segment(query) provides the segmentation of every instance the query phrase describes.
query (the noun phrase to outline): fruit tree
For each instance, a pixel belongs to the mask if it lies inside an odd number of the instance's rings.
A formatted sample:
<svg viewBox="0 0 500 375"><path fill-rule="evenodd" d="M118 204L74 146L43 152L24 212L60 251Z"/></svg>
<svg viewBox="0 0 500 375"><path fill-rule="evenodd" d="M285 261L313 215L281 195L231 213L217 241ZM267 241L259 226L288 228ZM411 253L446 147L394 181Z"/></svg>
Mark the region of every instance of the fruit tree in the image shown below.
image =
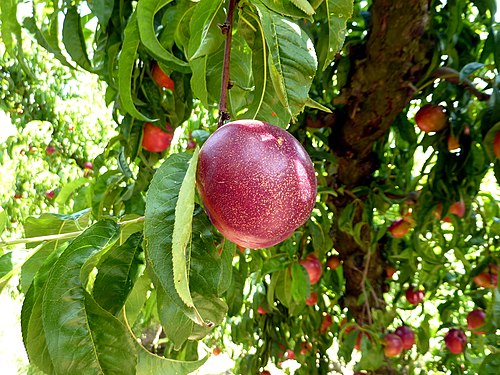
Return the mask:
<svg viewBox="0 0 500 375"><path fill-rule="evenodd" d="M500 255L500 31L495 0L272 0L118 0L32 1L0 0L1 107L16 130L0 147L0 162L40 163L52 177L30 189L38 177L28 166L2 187L0 289L11 283L23 299L20 327L31 367L45 373L188 374L203 365L211 354L231 356L235 373L267 373L295 362L296 373L315 374L349 371L374 374L495 373L499 367L500 291L497 284ZM92 78L97 82L92 100L101 103L109 117L99 117L91 107L82 118L55 110L60 101L67 112L74 109L71 99L82 96ZM77 173L64 165L78 166Z"/></svg>

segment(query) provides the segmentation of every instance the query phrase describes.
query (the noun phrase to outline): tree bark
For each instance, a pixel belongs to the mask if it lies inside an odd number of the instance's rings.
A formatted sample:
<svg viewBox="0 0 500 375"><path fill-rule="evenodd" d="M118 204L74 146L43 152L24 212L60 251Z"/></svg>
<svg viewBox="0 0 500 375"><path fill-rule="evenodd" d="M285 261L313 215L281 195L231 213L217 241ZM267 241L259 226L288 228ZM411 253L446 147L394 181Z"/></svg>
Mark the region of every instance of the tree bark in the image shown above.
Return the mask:
<svg viewBox="0 0 500 375"><path fill-rule="evenodd" d="M323 117L320 121L332 128L329 144L338 163L336 175L331 178L330 183L333 188L343 187L347 193L330 199L329 203L337 213L337 218L347 206L354 202L356 207L352 213L353 227L358 224L359 234L357 242L351 234L339 229L338 223L332 234L335 246L344 262L344 271L346 278L346 291L342 304L348 308L360 325L371 323L371 309L384 307L382 296L385 278L384 263L381 254L384 238L375 247L369 245L373 231L367 224L363 224L365 199L349 193L354 187L369 185L380 162L373 151L374 144L383 140L397 116L408 105L416 90L415 85L424 76L430 60L428 55L432 52L432 43L424 37L429 25L429 0L411 0L407 1L385 0L374 0L370 11L371 19L371 26L366 43L351 63L350 79L335 102L340 104L334 114ZM360 296L365 293L366 300L360 304Z"/></svg>

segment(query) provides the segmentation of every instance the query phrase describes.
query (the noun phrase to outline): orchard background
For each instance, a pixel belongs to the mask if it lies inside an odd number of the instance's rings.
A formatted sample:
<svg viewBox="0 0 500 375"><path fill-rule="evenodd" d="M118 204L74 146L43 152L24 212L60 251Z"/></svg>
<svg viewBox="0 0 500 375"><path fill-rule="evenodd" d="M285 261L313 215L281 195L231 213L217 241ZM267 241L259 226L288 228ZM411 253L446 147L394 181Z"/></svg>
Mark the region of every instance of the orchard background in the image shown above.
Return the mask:
<svg viewBox="0 0 500 375"><path fill-rule="evenodd" d="M500 219L500 31L495 0L458 1L240 0L148 0L0 1L1 148L0 285L3 294L22 301L19 327L29 361L24 373L183 374L197 370L211 356L226 355L234 361L233 373L255 374L283 370L306 374L352 371L376 374L496 374L499 367L500 292L498 282ZM207 218L193 183L198 149L217 127L221 98L231 119L258 119L288 129L308 151L316 170L319 191L311 218L288 239L270 248L257 250L238 248L220 235ZM226 39L224 32L229 26L231 38L228 93L222 94ZM172 275L184 275L180 287ZM179 246L178 235L188 247Z"/></svg>

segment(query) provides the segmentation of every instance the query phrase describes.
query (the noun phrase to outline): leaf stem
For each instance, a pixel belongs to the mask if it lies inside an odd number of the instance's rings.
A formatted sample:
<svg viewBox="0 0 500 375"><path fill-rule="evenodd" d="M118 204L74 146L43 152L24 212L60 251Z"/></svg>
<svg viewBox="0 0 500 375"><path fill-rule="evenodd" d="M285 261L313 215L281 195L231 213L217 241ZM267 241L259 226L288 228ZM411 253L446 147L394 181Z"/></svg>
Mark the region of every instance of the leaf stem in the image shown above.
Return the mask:
<svg viewBox="0 0 500 375"><path fill-rule="evenodd" d="M224 24L220 25L219 26L223 35L225 35L225 45L223 66L221 84L221 90L219 106L219 112L218 127L224 126L225 121L230 119L230 115L227 111L227 103L228 89L230 89L231 84L229 80L230 78L230 57L232 37L232 30L234 9L238 0L229 0L227 16Z"/></svg>
<svg viewBox="0 0 500 375"><path fill-rule="evenodd" d="M79 231L58 234L42 236L33 237L8 240L0 241L0 247L10 246L20 244L26 244L46 241L57 240L71 239L79 236L84 230ZM125 225L137 223L144 221L144 215L134 219L118 222L119 225Z"/></svg>

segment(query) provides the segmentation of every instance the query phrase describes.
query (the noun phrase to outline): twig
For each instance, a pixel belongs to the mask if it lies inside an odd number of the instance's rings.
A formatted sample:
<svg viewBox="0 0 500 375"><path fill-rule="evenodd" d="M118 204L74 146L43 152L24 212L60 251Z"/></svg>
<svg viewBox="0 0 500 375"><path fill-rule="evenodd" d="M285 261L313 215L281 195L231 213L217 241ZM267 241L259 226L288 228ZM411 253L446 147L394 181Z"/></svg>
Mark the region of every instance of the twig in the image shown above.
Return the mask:
<svg viewBox="0 0 500 375"><path fill-rule="evenodd" d="M227 101L228 89L230 89L230 57L232 37L232 29L234 9L238 0L230 0L229 2L227 16L224 24L220 25L219 26L223 35L225 35L225 44L223 68L222 72L221 89L219 108L218 128L224 125L225 121L230 119L230 115L227 111Z"/></svg>
<svg viewBox="0 0 500 375"><path fill-rule="evenodd" d="M7 240L4 241L0 240L0 247L16 245L17 244L25 244L34 243L53 240L58 240L71 239L79 236L84 231L82 230L80 231L70 232L58 234L26 238ZM120 225L125 225L132 224L144 221L144 216L142 216L137 218L116 223Z"/></svg>
<svg viewBox="0 0 500 375"><path fill-rule="evenodd" d="M364 307L366 310L370 326L373 323L371 313L369 301L369 297L366 291L366 281L368 274L368 270L370 265L371 255L371 249L369 249L368 252L365 263L361 285L363 294L364 294L365 299L364 303Z"/></svg>
<svg viewBox="0 0 500 375"><path fill-rule="evenodd" d="M481 91L475 87L473 83L468 79L460 80L460 76L459 72L451 68L447 67L441 67L436 69L432 75L435 78L439 78L444 79L451 83L462 87L478 98L478 100L483 101L487 101L490 97L490 95Z"/></svg>

